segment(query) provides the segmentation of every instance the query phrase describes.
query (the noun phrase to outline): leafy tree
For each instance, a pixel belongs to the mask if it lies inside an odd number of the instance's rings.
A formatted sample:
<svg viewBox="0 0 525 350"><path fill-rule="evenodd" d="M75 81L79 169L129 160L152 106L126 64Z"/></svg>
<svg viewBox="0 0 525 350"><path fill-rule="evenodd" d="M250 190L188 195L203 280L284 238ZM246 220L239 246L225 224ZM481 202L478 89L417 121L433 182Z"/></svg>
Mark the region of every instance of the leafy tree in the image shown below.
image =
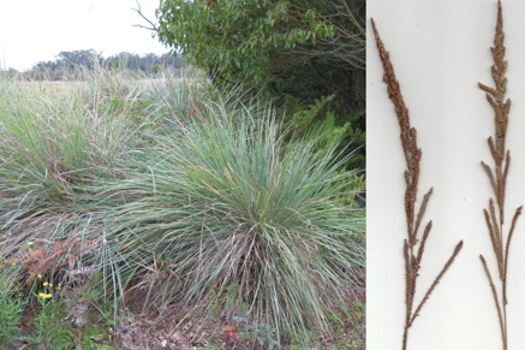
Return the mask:
<svg viewBox="0 0 525 350"><path fill-rule="evenodd" d="M98 64L108 69L117 70L123 69L143 73L147 75L156 75L164 68L181 69L185 67L185 61L181 55L177 55L165 54L158 56L152 53L144 55L140 55L124 52L105 58L92 49L89 50L67 51L60 52L54 61L43 61L36 63L28 72L22 73L25 77L38 80L52 80L81 79L83 74L78 74L81 69L93 70Z"/></svg>
<svg viewBox="0 0 525 350"><path fill-rule="evenodd" d="M303 110L308 110L324 98L334 95L315 117L319 119L325 119L329 110L338 127L351 123L347 136L359 134L359 139L364 143L362 134L356 129L364 129L365 87L365 0L161 0L157 13L158 24L156 30L159 40L177 52L181 52L196 65L207 70L214 81L220 85L247 82L250 88L263 89L276 97L282 106L292 115Z"/></svg>
<svg viewBox="0 0 525 350"><path fill-rule="evenodd" d="M80 67L84 67L90 69L94 69L96 62L98 62L102 59L101 55L93 49L88 50L63 51L58 54L57 59L59 65L63 66L66 70L71 71Z"/></svg>
<svg viewBox="0 0 525 350"><path fill-rule="evenodd" d="M195 0L162 0L157 11L158 20L157 33L162 42L189 57L196 65L207 68L215 80L236 82L246 80L261 86L266 83L274 93L290 93L311 102L322 95L327 96L335 93L345 112L364 107L364 84L365 48L364 0Z"/></svg>
<svg viewBox="0 0 525 350"><path fill-rule="evenodd" d="M141 72L147 74L155 74L159 72L161 67L164 67L177 69L181 69L185 67L185 62L181 55L176 55L164 54L158 57L156 54L150 53L143 56L127 52L123 52L116 55L111 56L101 61L102 65L110 69L127 69L136 72Z"/></svg>

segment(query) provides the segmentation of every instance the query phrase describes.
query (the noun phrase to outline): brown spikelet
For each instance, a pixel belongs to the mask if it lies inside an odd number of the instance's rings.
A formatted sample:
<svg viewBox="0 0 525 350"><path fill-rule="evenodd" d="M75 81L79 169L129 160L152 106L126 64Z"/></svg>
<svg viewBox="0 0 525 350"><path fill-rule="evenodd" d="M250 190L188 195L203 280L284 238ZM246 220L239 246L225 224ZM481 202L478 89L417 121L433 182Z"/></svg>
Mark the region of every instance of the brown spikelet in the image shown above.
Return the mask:
<svg viewBox="0 0 525 350"><path fill-rule="evenodd" d="M400 136L401 144L406 164L406 169L404 176L406 188L404 201L407 229L407 237L404 241L403 252L405 264L405 301L406 307L402 349L407 350L409 329L434 290L450 267L463 246L462 240L457 244L452 254L426 292L414 311L417 280L418 274L427 242L432 226L432 220L425 227L421 240L419 240L419 229L433 191L432 187L423 197L418 210L416 212L416 205L422 153L417 144L417 130L410 125L409 113L404 101L399 84L396 78L389 54L386 50L377 30L374 20L372 18L371 23L384 72L383 79L387 86L388 95L394 105L399 126L401 131Z"/></svg>
<svg viewBox="0 0 525 350"><path fill-rule="evenodd" d="M426 244L427 239L430 233L432 226L432 220L430 220L425 228L422 239L421 240L420 246L418 250L418 254L416 259L416 263L418 267L420 266L422 258Z"/></svg>
<svg viewBox="0 0 525 350"><path fill-rule="evenodd" d="M416 221L414 230L412 234L412 238L415 245L416 242L416 237L423 217L427 206L431 196L433 192L433 188L430 188L430 189L423 197L418 213Z"/></svg>
<svg viewBox="0 0 525 350"><path fill-rule="evenodd" d="M507 150L505 163L505 167L503 175L503 187L505 187L505 188L508 175L509 168L511 160L510 151L511 150Z"/></svg>
<svg viewBox="0 0 525 350"><path fill-rule="evenodd" d="M488 176L492 187L495 193L497 190L497 186L496 181L493 174L491 169L487 164L482 161L481 162L481 163L484 169Z"/></svg>
<svg viewBox="0 0 525 350"><path fill-rule="evenodd" d="M484 210L484 213L485 219L489 232L490 239L495 252L500 251L496 248L498 245L498 238L496 235L495 230L492 224L489 213L488 212L485 208Z"/></svg>
<svg viewBox="0 0 525 350"><path fill-rule="evenodd" d="M523 206L519 206L521 207L517 208L512 221L511 226L508 237L505 250L504 264L504 268L505 276L507 276L508 262L508 256L510 243L512 239L516 224L519 216L521 215Z"/></svg>
<svg viewBox="0 0 525 350"><path fill-rule="evenodd" d="M496 90L481 83L478 83L479 88L483 90L489 94L494 95L497 93Z"/></svg>
<svg viewBox="0 0 525 350"><path fill-rule="evenodd" d="M507 180L511 163L510 150L506 149L506 139L509 121L508 115L511 107L511 100L506 97L507 79L505 75L508 65L504 58L505 53L502 8L501 1L498 0L498 12L494 45L491 49L493 61L491 72L494 88L481 83L477 84L486 94L486 98L494 112L494 134L488 138L488 145L494 164L492 168L482 161L483 168L489 179L493 192L494 197L489 199L489 209L484 210L485 219L496 260L501 288L501 296L499 296L487 262L481 254L480 258L491 288L498 314L503 349L507 350L508 345L507 334L507 313L506 308L508 303L507 290L508 263L510 244L517 222L522 210L521 205L516 211L513 217L510 229L506 236L504 227L505 221L505 203Z"/></svg>

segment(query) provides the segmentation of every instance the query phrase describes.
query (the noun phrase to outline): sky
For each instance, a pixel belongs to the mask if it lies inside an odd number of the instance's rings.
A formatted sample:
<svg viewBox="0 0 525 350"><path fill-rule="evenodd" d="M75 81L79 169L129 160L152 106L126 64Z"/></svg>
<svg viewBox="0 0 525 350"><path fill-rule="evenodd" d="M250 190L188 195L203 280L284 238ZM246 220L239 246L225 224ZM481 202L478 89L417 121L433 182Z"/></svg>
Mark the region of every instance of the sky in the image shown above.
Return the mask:
<svg viewBox="0 0 525 350"><path fill-rule="evenodd" d="M13 68L19 70L26 70L39 61L54 60L59 53L63 51L85 50L94 49L106 57L125 51L138 54L151 53L161 54L169 51L156 38L152 38L152 31L135 27L136 24L149 25L133 9L139 8L136 0L0 0L0 69ZM156 23L155 10L161 0L138 0L144 15Z"/></svg>

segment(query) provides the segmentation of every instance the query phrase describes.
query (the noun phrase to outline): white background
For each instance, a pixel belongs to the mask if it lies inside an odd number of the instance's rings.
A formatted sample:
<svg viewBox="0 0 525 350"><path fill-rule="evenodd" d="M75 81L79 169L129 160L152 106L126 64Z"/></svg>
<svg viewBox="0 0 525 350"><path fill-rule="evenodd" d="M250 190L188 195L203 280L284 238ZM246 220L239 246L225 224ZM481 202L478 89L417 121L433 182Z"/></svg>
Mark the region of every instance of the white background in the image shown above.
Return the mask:
<svg viewBox="0 0 525 350"><path fill-rule="evenodd" d="M489 48L493 45L498 2L490 0L369 0L367 6L368 16L373 17L393 63L410 114L412 126L418 129L418 141L423 153L419 191L419 200L431 185L435 189L425 216L426 221L432 219L434 225L427 244L417 284L416 305L460 240L464 240L463 250L431 296L410 331L409 350L501 350L501 338L496 310L490 288L478 255L483 253L495 278L497 273L494 256L482 211L492 193L487 177L480 164L481 159L492 165L486 139L495 132L493 110L477 86L477 81L493 86L490 70L492 59ZM368 243L367 304L367 350L401 350L404 321L404 264L402 248L406 233L403 172L406 166L399 139L399 128L392 103L388 98L385 85L382 81L383 72L371 27L368 22L367 77L367 217ZM525 11L525 1L505 0L503 4L504 30L506 34L508 69L508 95L512 100L507 145L513 156L507 187L506 213L508 229L514 210L525 201ZM508 292L509 349L525 349L525 219L525 214L519 220L510 250Z"/></svg>
<svg viewBox="0 0 525 350"><path fill-rule="evenodd" d="M135 24L148 25L133 9L138 9L137 0L1 0L0 5L0 69L14 68L20 70L26 70L39 61L53 60L62 51L86 50L93 49L107 57L124 51L137 54L152 53L160 54L170 51L151 37L151 31L134 27ZM156 23L155 10L159 4L159 0L138 0L144 15Z"/></svg>

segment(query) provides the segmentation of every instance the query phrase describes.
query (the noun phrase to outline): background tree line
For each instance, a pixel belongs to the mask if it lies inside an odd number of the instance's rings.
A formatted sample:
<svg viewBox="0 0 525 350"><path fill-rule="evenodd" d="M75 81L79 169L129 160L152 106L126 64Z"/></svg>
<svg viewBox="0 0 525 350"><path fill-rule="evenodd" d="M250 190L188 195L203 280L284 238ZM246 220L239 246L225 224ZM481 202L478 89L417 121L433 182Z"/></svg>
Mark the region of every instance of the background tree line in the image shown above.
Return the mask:
<svg viewBox="0 0 525 350"><path fill-rule="evenodd" d="M64 51L58 54L55 60L45 61L41 61L32 66L32 68L23 72L19 72L13 69L8 70L5 74L12 75L16 75L25 79L34 80L62 80L79 79L82 77L81 70L94 70L96 65L111 70L125 70L137 73L141 73L151 77L157 75L164 69L183 69L186 65L184 58L179 54L167 54L157 55L153 53L142 55L127 52L123 52L105 58L99 53L93 49L88 50Z"/></svg>

